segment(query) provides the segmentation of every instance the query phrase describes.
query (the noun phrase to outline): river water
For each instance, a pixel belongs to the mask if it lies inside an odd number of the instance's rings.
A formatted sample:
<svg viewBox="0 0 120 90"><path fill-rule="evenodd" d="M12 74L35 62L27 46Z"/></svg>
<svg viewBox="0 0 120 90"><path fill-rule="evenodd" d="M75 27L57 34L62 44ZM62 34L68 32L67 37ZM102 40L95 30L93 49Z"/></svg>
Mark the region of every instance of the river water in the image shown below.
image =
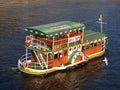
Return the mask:
<svg viewBox="0 0 120 90"><path fill-rule="evenodd" d="M119 90L120 88L120 38L119 40L120 34L120 1L118 0L0 0L0 90ZM54 73L47 76L41 77L27 76L20 73L17 69L17 61L21 55L25 53L24 43L25 39L25 36L29 34L24 31L25 27L43 24L59 21L68 20L72 21L81 22L85 24L87 29L93 30L100 31L100 25L96 23L97 19L101 13L103 15L103 19L107 24L104 25L103 31L108 37L108 42L105 56L108 60L108 65L107 67L103 61L102 62L103 58L98 58L93 60L84 66L79 66L73 69L57 72Z"/></svg>

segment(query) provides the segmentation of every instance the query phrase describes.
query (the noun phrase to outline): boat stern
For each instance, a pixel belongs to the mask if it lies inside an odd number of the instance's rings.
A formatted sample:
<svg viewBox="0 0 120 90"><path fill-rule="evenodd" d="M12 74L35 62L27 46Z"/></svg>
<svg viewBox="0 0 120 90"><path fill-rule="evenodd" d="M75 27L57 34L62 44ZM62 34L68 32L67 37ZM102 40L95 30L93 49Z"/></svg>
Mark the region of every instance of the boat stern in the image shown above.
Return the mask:
<svg viewBox="0 0 120 90"><path fill-rule="evenodd" d="M26 54L22 56L18 61L18 69L22 72L26 74L35 75L43 75L51 73L57 71L57 68L53 67L54 68L50 68L48 69L44 67L42 68L39 64L38 62L31 62L29 53L27 56L27 57L26 59Z"/></svg>

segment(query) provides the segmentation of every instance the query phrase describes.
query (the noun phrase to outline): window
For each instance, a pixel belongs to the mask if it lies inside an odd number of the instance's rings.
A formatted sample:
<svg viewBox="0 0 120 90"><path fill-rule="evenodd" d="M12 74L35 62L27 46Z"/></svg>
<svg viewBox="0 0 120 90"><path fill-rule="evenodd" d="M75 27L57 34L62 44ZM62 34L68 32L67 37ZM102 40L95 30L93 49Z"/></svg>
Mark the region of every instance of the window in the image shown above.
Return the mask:
<svg viewBox="0 0 120 90"><path fill-rule="evenodd" d="M82 30L79 31L82 33Z"/></svg>
<svg viewBox="0 0 120 90"><path fill-rule="evenodd" d="M79 33L78 29L77 32L78 33Z"/></svg>
<svg viewBox="0 0 120 90"><path fill-rule="evenodd" d="M89 46L91 49L93 47L93 43L92 42Z"/></svg>
<svg viewBox="0 0 120 90"><path fill-rule="evenodd" d="M102 41L102 44L104 44L104 41Z"/></svg>
<svg viewBox="0 0 120 90"><path fill-rule="evenodd" d="M94 43L94 46L97 46L97 43Z"/></svg>
<svg viewBox="0 0 120 90"><path fill-rule="evenodd" d="M87 48L84 46L82 46L82 50L85 50Z"/></svg>
<svg viewBox="0 0 120 90"><path fill-rule="evenodd" d="M86 49L89 49L89 45L86 45Z"/></svg>
<svg viewBox="0 0 120 90"><path fill-rule="evenodd" d="M58 59L58 53L56 54L54 54L54 59Z"/></svg>
<svg viewBox="0 0 120 90"><path fill-rule="evenodd" d="M68 55L67 54L67 51L64 51L64 56Z"/></svg>
<svg viewBox="0 0 120 90"><path fill-rule="evenodd" d="M74 47L74 50L76 50L76 47Z"/></svg>
<svg viewBox="0 0 120 90"><path fill-rule="evenodd" d="M101 46L101 42L97 42L98 47L100 44Z"/></svg>
<svg viewBox="0 0 120 90"><path fill-rule="evenodd" d="M44 46L44 44L45 43L41 42L41 45Z"/></svg>
<svg viewBox="0 0 120 90"><path fill-rule="evenodd" d="M50 52L48 55L49 60L50 59L52 59L52 54Z"/></svg>

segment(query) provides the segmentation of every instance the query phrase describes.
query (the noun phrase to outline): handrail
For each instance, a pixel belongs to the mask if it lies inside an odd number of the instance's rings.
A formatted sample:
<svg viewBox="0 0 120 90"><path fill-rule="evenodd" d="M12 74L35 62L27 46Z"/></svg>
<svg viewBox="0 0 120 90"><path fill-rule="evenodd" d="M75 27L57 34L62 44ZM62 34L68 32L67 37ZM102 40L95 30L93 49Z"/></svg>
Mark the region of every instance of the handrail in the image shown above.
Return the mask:
<svg viewBox="0 0 120 90"><path fill-rule="evenodd" d="M52 42L52 40L48 40L48 38L46 41L46 38L45 38L40 37L33 40L36 40L44 42L49 45L52 45L53 40ZM55 39L54 43L57 44L67 43L68 39L69 38L65 38L63 39L59 39L57 40ZM71 36L70 38L74 37L75 36ZM75 35L78 36L80 35Z"/></svg>
<svg viewBox="0 0 120 90"><path fill-rule="evenodd" d="M25 54L21 56L20 61L23 62L26 60L26 54ZM27 56L27 60L31 59L30 58L30 53L28 53Z"/></svg>
<svg viewBox="0 0 120 90"><path fill-rule="evenodd" d="M45 43L45 45L42 45L39 40L35 39L34 38L32 45L32 47L38 47L36 48L40 47L38 48L48 49L46 50L52 49L48 46L47 45L49 44ZM35 42L36 41L38 42Z"/></svg>
<svg viewBox="0 0 120 90"><path fill-rule="evenodd" d="M30 57L30 53L28 53L27 56L27 60L26 59L26 54L22 55L20 59L19 60L19 64L23 65L26 60L27 62L28 60L27 64L28 62L28 68L37 69L46 69L46 66L46 65L40 65L40 63L38 62L30 62L32 61L29 62L30 59L31 61ZM47 66L48 68L50 65ZM41 68L41 66L42 66L42 67Z"/></svg>
<svg viewBox="0 0 120 90"><path fill-rule="evenodd" d="M41 67L42 69L43 67L42 63L41 63L39 58L38 57L36 52L34 51L33 51L37 59L39 64Z"/></svg>

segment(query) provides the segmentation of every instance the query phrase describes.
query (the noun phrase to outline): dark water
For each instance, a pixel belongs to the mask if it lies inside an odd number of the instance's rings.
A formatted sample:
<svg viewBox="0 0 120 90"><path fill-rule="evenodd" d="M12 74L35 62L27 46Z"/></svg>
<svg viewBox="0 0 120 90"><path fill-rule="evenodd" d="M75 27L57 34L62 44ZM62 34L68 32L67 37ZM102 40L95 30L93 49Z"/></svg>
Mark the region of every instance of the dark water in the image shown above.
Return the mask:
<svg viewBox="0 0 120 90"><path fill-rule="evenodd" d="M0 0L0 90L119 90L120 88L120 38L119 40L120 34L120 1L118 0ZM23 76L16 68L17 64L17 61L20 56L25 53L24 43L24 39L27 34L24 30L25 27L30 26L42 24L59 21L66 20L81 22L85 23L87 29L95 29L100 32L100 27L96 22L96 21L99 16L99 14L103 14L104 20L108 24L104 25L104 32L107 34L108 38L108 42L106 54L109 64L107 67L102 61L103 58L99 58L92 61L83 67L75 68L75 69L58 72L54 73L51 75L44 77Z"/></svg>

